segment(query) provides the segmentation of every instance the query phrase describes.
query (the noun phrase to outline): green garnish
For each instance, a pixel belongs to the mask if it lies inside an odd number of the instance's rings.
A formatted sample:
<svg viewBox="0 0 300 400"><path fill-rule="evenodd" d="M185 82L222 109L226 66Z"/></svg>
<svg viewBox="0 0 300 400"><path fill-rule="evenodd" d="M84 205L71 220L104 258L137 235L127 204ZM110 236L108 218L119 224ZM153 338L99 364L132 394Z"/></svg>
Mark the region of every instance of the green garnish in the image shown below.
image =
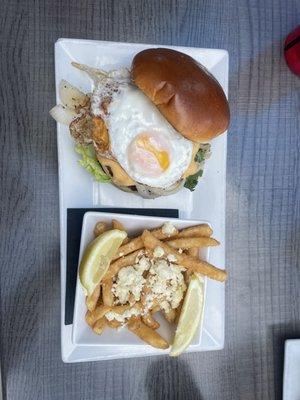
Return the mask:
<svg viewBox="0 0 300 400"><path fill-rule="evenodd" d="M91 174L93 175L96 181L106 183L110 181L110 177L104 172L100 164L97 159L94 151L92 147L88 146L76 145L75 147L75 151L82 156L82 159L81 159L77 162Z"/></svg>
<svg viewBox="0 0 300 400"><path fill-rule="evenodd" d="M205 158L206 150L202 149L199 149L198 152L197 152L194 160L199 163L203 162L204 160L205 162Z"/></svg>
<svg viewBox="0 0 300 400"><path fill-rule="evenodd" d="M194 191L198 183L198 179L203 176L203 170L200 169L198 172L188 177L187 178L185 182L184 187L190 190L190 191Z"/></svg>
<svg viewBox="0 0 300 400"><path fill-rule="evenodd" d="M194 191L198 183L198 179L203 176L203 169L199 169L199 171L192 175L188 176L185 182L184 187L190 190L190 191ZM200 164L204 162L205 160L205 158L206 150L202 149L199 149L196 155L194 160L198 163Z"/></svg>

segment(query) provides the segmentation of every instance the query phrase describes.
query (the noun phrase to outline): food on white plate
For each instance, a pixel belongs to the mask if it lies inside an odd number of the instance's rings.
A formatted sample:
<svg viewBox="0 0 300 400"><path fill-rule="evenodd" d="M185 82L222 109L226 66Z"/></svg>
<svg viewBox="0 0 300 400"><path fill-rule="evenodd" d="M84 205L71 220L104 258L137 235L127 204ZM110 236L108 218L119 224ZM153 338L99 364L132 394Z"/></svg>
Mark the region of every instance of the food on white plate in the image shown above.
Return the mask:
<svg viewBox="0 0 300 400"><path fill-rule="evenodd" d="M130 71L124 68L119 70L107 72L72 62L73 66L87 73L94 83L92 93L85 94L64 80L60 83L59 91L61 103L53 108L50 113L58 122L69 125L69 130L77 145L75 149L82 157L80 164L100 182L110 182L125 191L135 193L147 198L153 198L174 193L184 186L193 191L203 171L205 159L210 155L209 141L226 130L229 123L229 107L225 94L217 81L203 66L187 55L171 49L161 48L144 50L134 56Z"/></svg>
<svg viewBox="0 0 300 400"><path fill-rule="evenodd" d="M85 318L87 323L95 333L99 335L108 327L115 328L126 327L146 343L157 348L166 349L171 345L171 355L176 356L180 354L188 347L201 323L203 311L204 297L204 291L203 276L223 282L227 277L227 272L199 259L199 247L215 246L219 244L215 239L211 238L212 230L206 223L183 229L179 231L169 222L165 223L162 227L151 230L144 230L141 235L134 238L128 238L124 227L118 220L112 220L112 227L118 226L120 230L112 229L106 224L100 221L96 224L96 229L100 227L105 229L92 243L87 249L83 256L83 260L80 265L80 280L85 290L87 310ZM161 326L155 318L156 312L161 312L168 323L177 325L173 342L169 343L157 330ZM105 248L113 248L114 257L110 254L108 266L100 262L98 274L94 254L90 247L96 246L99 252L97 243L105 241ZM120 244L126 237L129 243ZM111 237L111 247L107 238ZM91 290L87 291L87 281ZM177 249L179 243L183 246ZM89 283L94 282L94 286Z"/></svg>

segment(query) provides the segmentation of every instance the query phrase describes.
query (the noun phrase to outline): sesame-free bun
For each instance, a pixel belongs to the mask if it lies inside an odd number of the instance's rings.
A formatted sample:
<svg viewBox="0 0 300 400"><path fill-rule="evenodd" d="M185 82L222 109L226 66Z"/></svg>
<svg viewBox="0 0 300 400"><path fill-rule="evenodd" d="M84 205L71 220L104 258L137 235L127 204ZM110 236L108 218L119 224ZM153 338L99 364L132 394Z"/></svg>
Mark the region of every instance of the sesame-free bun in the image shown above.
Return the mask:
<svg viewBox="0 0 300 400"><path fill-rule="evenodd" d="M142 51L134 56L130 75L133 81L150 99L173 127L186 138L196 142L207 142L225 131L229 124L230 115L228 102L222 88L215 78L200 64L191 57L181 52L165 48L155 48Z"/></svg>

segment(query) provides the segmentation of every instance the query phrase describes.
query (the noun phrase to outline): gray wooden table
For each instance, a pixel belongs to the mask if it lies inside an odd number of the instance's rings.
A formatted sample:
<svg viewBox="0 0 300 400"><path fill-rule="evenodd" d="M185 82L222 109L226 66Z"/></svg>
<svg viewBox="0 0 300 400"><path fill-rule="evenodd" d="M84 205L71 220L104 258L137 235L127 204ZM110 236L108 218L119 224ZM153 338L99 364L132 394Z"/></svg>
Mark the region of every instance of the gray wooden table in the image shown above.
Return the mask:
<svg viewBox="0 0 300 400"><path fill-rule="evenodd" d="M300 337L300 274L299 270L300 208L299 175L300 167L299 80L289 72L281 55L284 36L300 22L300 4L298 0L269 0L137 1L2 0L0 16L1 24L0 94L1 112L1 355L3 378L7 400L112 399L243 399L280 399L282 390L283 348L285 338ZM48 117L48 111L54 103L54 42L60 37L64 37L167 44L228 49L230 56L230 83L229 88L232 117L228 143L227 208L227 264L230 274L226 295L226 345L224 351L186 355L177 360L161 357L70 365L63 365L60 356L59 218L56 140L55 123Z"/></svg>

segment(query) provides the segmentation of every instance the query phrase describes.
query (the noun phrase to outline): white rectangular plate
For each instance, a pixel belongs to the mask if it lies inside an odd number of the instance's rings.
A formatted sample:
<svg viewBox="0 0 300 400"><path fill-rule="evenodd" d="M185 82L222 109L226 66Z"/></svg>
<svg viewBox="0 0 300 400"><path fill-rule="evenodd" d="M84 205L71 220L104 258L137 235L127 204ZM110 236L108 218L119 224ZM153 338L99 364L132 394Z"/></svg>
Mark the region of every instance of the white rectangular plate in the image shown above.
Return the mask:
<svg viewBox="0 0 300 400"><path fill-rule="evenodd" d="M62 357L65 362L75 362L143 356L158 354L157 350L141 346L128 350L119 346L84 346L73 344L72 339L72 325L64 325L65 313L64 309L66 288L66 252L67 208L112 206L113 207L150 208L177 208L181 218L210 221L214 231L214 235L222 244L211 253L210 261L217 266L224 267L225 261L225 200L226 178L226 155L227 135L224 134L212 141L212 155L206 164L204 175L193 194L185 189L172 196L159 198L154 200L145 200L131 194L124 193L109 184L100 184L93 181L91 176L77 164L78 156L74 150L74 143L68 132L68 127L57 124L57 133L59 169L61 259L61 331ZM130 67L133 56L138 52L146 48L157 47L168 47L184 52L203 64L218 80L227 95L228 77L228 54L226 50L205 49L169 46L122 43L80 40L74 39L59 39L55 45L55 69L57 102L59 102L58 93L58 86L61 79L65 79L74 85L88 92L92 90L92 85L86 74L73 68L70 63L74 61L108 70L115 69L119 67ZM192 351L217 350L223 348L224 340L224 285L210 280L207 285L205 328L200 345L192 347Z"/></svg>
<svg viewBox="0 0 300 400"><path fill-rule="evenodd" d="M284 368L283 396L283 400L300 400L300 339L289 339L291 340L286 340L285 345Z"/></svg>

